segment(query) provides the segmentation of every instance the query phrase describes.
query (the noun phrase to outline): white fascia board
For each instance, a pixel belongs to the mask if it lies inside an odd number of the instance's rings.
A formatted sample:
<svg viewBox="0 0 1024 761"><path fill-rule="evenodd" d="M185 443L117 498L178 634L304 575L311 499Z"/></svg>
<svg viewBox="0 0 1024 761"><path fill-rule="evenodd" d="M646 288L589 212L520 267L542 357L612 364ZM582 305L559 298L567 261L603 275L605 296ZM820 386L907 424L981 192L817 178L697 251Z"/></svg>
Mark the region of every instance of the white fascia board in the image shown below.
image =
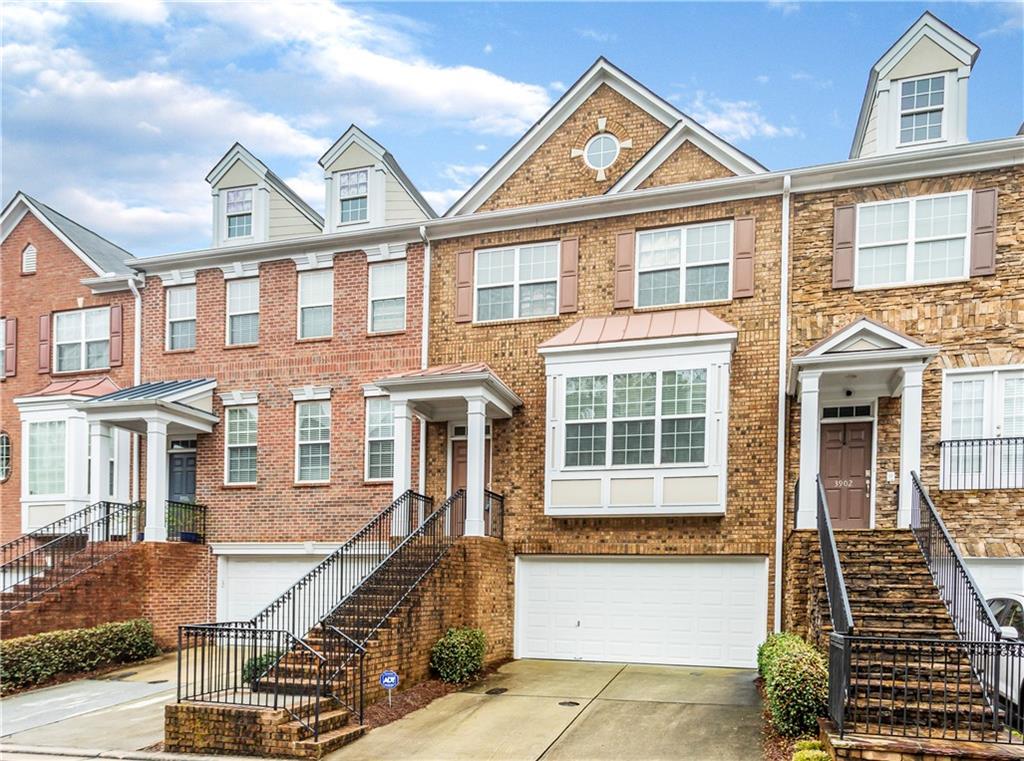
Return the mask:
<svg viewBox="0 0 1024 761"><path fill-rule="evenodd" d="M28 396L17 397L13 399L14 404L21 410L23 408L37 411L54 410L66 410L81 402L85 402L92 398L84 395L66 394L62 395Z"/></svg>
<svg viewBox="0 0 1024 761"><path fill-rule="evenodd" d="M307 542L218 542L209 544L212 554L220 556L286 555L329 555L338 549L342 544L341 542L327 542L311 541Z"/></svg>
<svg viewBox="0 0 1024 761"><path fill-rule="evenodd" d="M177 423L194 429L198 432L207 433L212 432L212 425L218 423L219 419L216 415L180 403L159 399L155 400L137 399L121 399L97 404L90 402L80 402L71 406L87 415L106 421L119 421L143 419L154 417L163 419L169 423Z"/></svg>
<svg viewBox="0 0 1024 761"><path fill-rule="evenodd" d="M19 191L0 215L0 242L6 239L21 221L26 213L31 212L36 219L41 223L99 277L109 274L101 268L83 251L75 244L58 228L51 223L44 214L39 211L24 194ZM126 259L126 263L136 261Z"/></svg>
<svg viewBox="0 0 1024 761"><path fill-rule="evenodd" d="M325 170L352 144L358 145L377 160L382 161L386 152L385 148L353 123L320 158L318 163Z"/></svg>
<svg viewBox="0 0 1024 761"><path fill-rule="evenodd" d="M828 354L832 349L858 334L866 333L891 342L904 349L915 349L928 348L885 326L866 319L861 318L835 333L825 341L816 346L814 350L798 356L793 359L807 359ZM863 356L873 352L855 352ZM891 351L891 349L883 349L879 351Z"/></svg>
<svg viewBox="0 0 1024 761"><path fill-rule="evenodd" d="M788 392L791 396L796 393L801 372L807 371L830 372L847 372L851 370L897 370L913 363L921 363L924 367L939 351L940 347L927 347L912 349L896 349L865 352L852 352L810 357L794 357L791 361L791 369Z"/></svg>
<svg viewBox="0 0 1024 761"><path fill-rule="evenodd" d="M510 410L523 404L523 399L491 373L479 372L444 376L416 376L408 378L395 378L378 380L376 385L394 398L413 401L430 399L435 400L493 394L488 399L504 409Z"/></svg>
<svg viewBox="0 0 1024 761"><path fill-rule="evenodd" d="M93 294L101 294L125 291L130 289L129 282L134 282L139 287L144 287L144 281L139 276L127 274L120 275L107 275L94 278L84 278L79 281L82 285L89 288Z"/></svg>
<svg viewBox="0 0 1024 761"><path fill-rule="evenodd" d="M216 184L230 169L236 160L240 161L261 178L265 178L270 169L242 145L236 142L206 176L206 180L211 186Z"/></svg>

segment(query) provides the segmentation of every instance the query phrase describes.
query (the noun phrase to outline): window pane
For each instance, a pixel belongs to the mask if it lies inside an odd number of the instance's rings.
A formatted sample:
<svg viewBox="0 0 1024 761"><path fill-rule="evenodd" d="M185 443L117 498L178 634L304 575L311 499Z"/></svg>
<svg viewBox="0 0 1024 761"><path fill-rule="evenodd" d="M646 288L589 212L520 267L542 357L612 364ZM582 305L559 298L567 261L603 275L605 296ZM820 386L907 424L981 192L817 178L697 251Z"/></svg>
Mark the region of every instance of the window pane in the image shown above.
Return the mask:
<svg viewBox="0 0 1024 761"><path fill-rule="evenodd" d="M196 291L194 286L170 288L166 290L168 319L173 320L195 318Z"/></svg>
<svg viewBox="0 0 1024 761"><path fill-rule="evenodd" d="M604 466L606 457L606 423L575 423L566 425L565 463L566 467L591 466Z"/></svg>
<svg viewBox="0 0 1024 761"><path fill-rule="evenodd" d="M57 343L68 341L77 341L81 340L83 327L82 314L78 312L65 313L57 314L55 318L55 334Z"/></svg>
<svg viewBox="0 0 1024 761"><path fill-rule="evenodd" d="M227 222L227 234L228 238L245 237L252 235L252 214L228 215Z"/></svg>
<svg viewBox="0 0 1024 761"><path fill-rule="evenodd" d="M34 422L29 425L28 478L29 495L54 495L63 494L65 487L65 423L61 421Z"/></svg>
<svg viewBox="0 0 1024 761"><path fill-rule="evenodd" d="M230 281L228 285L228 313L235 314L249 312L257 312L259 308L259 283L256 277L242 280Z"/></svg>
<svg viewBox="0 0 1024 761"><path fill-rule="evenodd" d="M369 441L368 456L368 477L372 479L388 479L393 477L393 452L394 442L390 440Z"/></svg>
<svg viewBox="0 0 1024 761"><path fill-rule="evenodd" d="M941 110L902 115L900 122L900 144L926 140L937 139L941 137L941 124L942 114Z"/></svg>
<svg viewBox="0 0 1024 761"><path fill-rule="evenodd" d="M689 227L686 234L686 259L688 263L699 263L728 261L731 257L731 226L728 222Z"/></svg>
<svg viewBox="0 0 1024 761"><path fill-rule="evenodd" d="M89 342L86 345L86 369L92 369L105 368L109 366L109 340Z"/></svg>
<svg viewBox="0 0 1024 761"><path fill-rule="evenodd" d="M728 287L729 265L724 264L693 267L688 267L686 273L686 302L705 301L727 299L729 295Z"/></svg>
<svg viewBox="0 0 1024 761"><path fill-rule="evenodd" d="M964 274L965 258L965 238L936 241L917 244L915 249L914 280L938 279L961 276Z"/></svg>
<svg viewBox="0 0 1024 761"><path fill-rule="evenodd" d="M319 441L327 441L330 437L330 413L329 402L325 401L303 402L297 405L299 418L298 429L300 442Z"/></svg>
<svg viewBox="0 0 1024 761"><path fill-rule="evenodd" d="M566 382L566 420L585 420L605 417L607 413L607 378L603 376L569 377Z"/></svg>
<svg viewBox="0 0 1024 761"><path fill-rule="evenodd" d="M241 189L226 190L226 212L229 214L237 214L248 213L252 211L252 200L253 192L252 188L241 188Z"/></svg>
<svg viewBox="0 0 1024 761"><path fill-rule="evenodd" d="M977 438L984 436L984 403L985 383L982 379L954 381L952 385L951 426L951 434L954 439Z"/></svg>
<svg viewBox="0 0 1024 761"><path fill-rule="evenodd" d="M385 299L372 302L371 325L371 332L378 332L403 330L405 326L405 297L401 298Z"/></svg>
<svg viewBox="0 0 1024 761"><path fill-rule="evenodd" d="M4 432L0 434L0 482L5 481L10 477L11 471L11 462L12 456L10 435Z"/></svg>
<svg viewBox="0 0 1024 761"><path fill-rule="evenodd" d="M58 371L76 370L81 369L81 343L75 343L71 344L57 345L57 359L56 363Z"/></svg>
<svg viewBox="0 0 1024 761"><path fill-rule="evenodd" d="M681 234L679 230L646 231L638 234L638 266L639 270L654 269L663 269L679 266L681 259Z"/></svg>
<svg viewBox="0 0 1024 761"><path fill-rule="evenodd" d="M232 316L230 319L230 344L239 344L256 343L258 340L259 314L247 314L245 315Z"/></svg>
<svg viewBox="0 0 1024 761"><path fill-rule="evenodd" d="M858 211L858 230L857 235L858 245L863 246L906 240L908 236L909 202L899 202L862 207Z"/></svg>
<svg viewBox="0 0 1024 761"><path fill-rule="evenodd" d="M521 281L555 279L558 275L558 246L554 244L543 244L545 245L527 246L520 249L519 277Z"/></svg>
<svg viewBox="0 0 1024 761"><path fill-rule="evenodd" d="M639 307L667 304L675 304L680 303L680 269L676 269L648 272L641 272L638 277L638 288L637 303Z"/></svg>
<svg viewBox="0 0 1024 761"><path fill-rule="evenodd" d="M229 449L229 462L228 483L254 483L257 479L256 446L244 446L242 447L233 447Z"/></svg>
<svg viewBox="0 0 1024 761"><path fill-rule="evenodd" d="M967 195L957 195L921 200L916 202L915 212L916 218L915 224L916 236L920 238L931 237L965 235L967 231Z"/></svg>
<svg viewBox="0 0 1024 761"><path fill-rule="evenodd" d="M551 315L556 314L556 291L557 287L555 282L535 284L527 284L520 287L519 317L525 317Z"/></svg>
<svg viewBox="0 0 1024 761"><path fill-rule="evenodd" d="M317 443L315 444L300 444L299 458L300 456L299 481L329 481L329 443Z"/></svg>
<svg viewBox="0 0 1024 761"><path fill-rule="evenodd" d="M85 328L85 336L86 340L105 340L109 339L109 309L91 310L84 312Z"/></svg>
<svg viewBox="0 0 1024 761"><path fill-rule="evenodd" d="M508 285L503 287L480 289L477 295L477 319L481 321L504 319L511 319L513 315L513 287Z"/></svg>
<svg viewBox="0 0 1024 761"><path fill-rule="evenodd" d="M656 381L656 373L652 372L613 375L613 417L646 417L655 415Z"/></svg>
<svg viewBox="0 0 1024 761"><path fill-rule="evenodd" d="M169 348L173 350L182 349L190 349L195 348L195 320L184 320L170 323Z"/></svg>
<svg viewBox="0 0 1024 761"><path fill-rule="evenodd" d="M661 452L661 463L699 463L704 461L705 441L705 418L688 418L686 419L667 419L662 421Z"/></svg>
<svg viewBox="0 0 1024 761"><path fill-rule="evenodd" d="M595 169L604 169L610 166L614 162L618 155L619 147L617 140L613 137L606 134L595 136L586 147L586 157L588 165Z"/></svg>
<svg viewBox="0 0 1024 761"><path fill-rule="evenodd" d="M364 169L347 172L338 174L339 197L343 198L355 196L366 196L368 193L368 170Z"/></svg>
<svg viewBox="0 0 1024 761"><path fill-rule="evenodd" d="M299 300L300 306L319 306L331 303L333 298L333 270L323 270L319 271L299 273Z"/></svg>
<svg viewBox="0 0 1024 761"><path fill-rule="evenodd" d="M306 307L301 310L300 327L300 337L305 338L321 337L331 335L332 329L332 306L321 306L319 307Z"/></svg>
<svg viewBox="0 0 1024 761"><path fill-rule="evenodd" d="M704 414L706 410L706 369L694 369L681 371L668 371L663 374L662 387L662 414L668 416L675 415Z"/></svg>
<svg viewBox="0 0 1024 761"><path fill-rule="evenodd" d="M613 426L612 459L612 465L648 465L654 463L654 435L655 425L653 420L641 421L615 422Z"/></svg>
<svg viewBox="0 0 1024 761"><path fill-rule="evenodd" d="M345 223L363 221L367 219L367 197L357 197L355 198L346 198L341 200L340 217L340 222Z"/></svg>
<svg viewBox="0 0 1024 761"><path fill-rule="evenodd" d="M377 299L405 297L406 293L406 265L404 261L383 264L375 264L370 267L370 299Z"/></svg>
<svg viewBox="0 0 1024 761"><path fill-rule="evenodd" d="M502 249L501 250L483 251L477 253L476 264L476 280L477 286L511 283L514 279L514 249Z"/></svg>
<svg viewBox="0 0 1024 761"><path fill-rule="evenodd" d="M228 446L243 445L257 445L257 414L254 408L246 407L229 407L227 411L227 442Z"/></svg>
<svg viewBox="0 0 1024 761"><path fill-rule="evenodd" d="M389 398L384 397L380 398L371 398L367 400L367 425L368 435L371 439L388 438L393 438L393 406Z"/></svg>
<svg viewBox="0 0 1024 761"><path fill-rule="evenodd" d="M1003 426L1002 431L1003 435L1013 437L1024 436L1024 378L1018 377L1011 377L1004 380L1003 395Z"/></svg>
<svg viewBox="0 0 1024 761"><path fill-rule="evenodd" d="M906 282L906 261L907 245L895 245L864 249L858 251L858 285L868 285Z"/></svg>

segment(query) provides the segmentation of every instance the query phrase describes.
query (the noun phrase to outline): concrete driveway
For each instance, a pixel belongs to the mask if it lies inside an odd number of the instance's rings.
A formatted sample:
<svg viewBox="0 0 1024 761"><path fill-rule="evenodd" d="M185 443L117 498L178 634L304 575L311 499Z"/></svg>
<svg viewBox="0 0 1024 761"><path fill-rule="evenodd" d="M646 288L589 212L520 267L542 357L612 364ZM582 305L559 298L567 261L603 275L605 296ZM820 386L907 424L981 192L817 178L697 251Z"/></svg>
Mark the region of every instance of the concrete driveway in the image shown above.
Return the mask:
<svg viewBox="0 0 1024 761"><path fill-rule="evenodd" d="M83 679L6 698L0 701L0 735L3 743L26 746L57 746L71 748L114 750L138 750L163 740L164 706L175 700L176 655L172 653L145 664L127 667L98 679Z"/></svg>
<svg viewBox="0 0 1024 761"><path fill-rule="evenodd" d="M761 758L761 708L753 670L554 661L524 660L506 664L498 672L472 688L441 698L423 709L376 730L327 757L331 761L443 760L546 761L653 761L660 759L712 761L750 761Z"/></svg>

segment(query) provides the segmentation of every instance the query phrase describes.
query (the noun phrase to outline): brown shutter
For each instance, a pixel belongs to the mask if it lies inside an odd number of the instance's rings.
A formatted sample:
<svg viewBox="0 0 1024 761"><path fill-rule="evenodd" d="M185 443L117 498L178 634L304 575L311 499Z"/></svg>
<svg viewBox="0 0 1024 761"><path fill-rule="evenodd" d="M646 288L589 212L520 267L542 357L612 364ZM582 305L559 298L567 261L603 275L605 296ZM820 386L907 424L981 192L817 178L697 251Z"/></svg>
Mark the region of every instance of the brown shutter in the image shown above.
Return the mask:
<svg viewBox="0 0 1024 761"><path fill-rule="evenodd" d="M995 273L997 204L997 189L974 190L973 198L970 276L990 275Z"/></svg>
<svg viewBox="0 0 1024 761"><path fill-rule="evenodd" d="M579 237L561 239L560 256L560 284L559 313L575 313L578 308L578 271Z"/></svg>
<svg viewBox="0 0 1024 761"><path fill-rule="evenodd" d="M15 376L17 369L17 359L16 355L17 347L17 318L6 318L5 323L5 365L3 369L4 376Z"/></svg>
<svg viewBox="0 0 1024 761"><path fill-rule="evenodd" d="M123 309L121 305L112 305L110 308L110 316L109 320L110 328L109 353L109 365L112 367L121 366L123 361Z"/></svg>
<svg viewBox="0 0 1024 761"><path fill-rule="evenodd" d="M616 239L614 274L614 308L628 308L633 306L634 298L634 267L635 245L635 230L617 232Z"/></svg>
<svg viewBox="0 0 1024 761"><path fill-rule="evenodd" d="M39 317L38 351L37 362L37 371L40 373L49 373L51 365L50 336L50 330L51 318L50 314L46 314Z"/></svg>
<svg viewBox="0 0 1024 761"><path fill-rule="evenodd" d="M832 288L853 288L855 238L856 222L856 209L853 204L834 208L834 217L833 260Z"/></svg>
<svg viewBox="0 0 1024 761"><path fill-rule="evenodd" d="M471 322L473 318L473 272L474 268L473 259L473 251L461 251L456 254L456 312L455 319L456 323Z"/></svg>
<svg viewBox="0 0 1024 761"><path fill-rule="evenodd" d="M732 298L739 298L752 297L754 293L754 261L755 239L755 217L739 217L734 220L733 282Z"/></svg>

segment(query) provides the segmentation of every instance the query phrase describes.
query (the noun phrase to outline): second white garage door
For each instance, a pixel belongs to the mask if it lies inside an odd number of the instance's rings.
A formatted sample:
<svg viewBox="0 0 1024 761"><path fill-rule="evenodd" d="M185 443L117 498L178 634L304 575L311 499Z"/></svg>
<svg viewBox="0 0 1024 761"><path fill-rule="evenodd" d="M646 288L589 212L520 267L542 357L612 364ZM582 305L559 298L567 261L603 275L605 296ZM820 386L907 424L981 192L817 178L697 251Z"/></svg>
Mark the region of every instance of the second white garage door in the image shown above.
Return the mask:
<svg viewBox="0 0 1024 761"><path fill-rule="evenodd" d="M224 621L240 621L249 619L265 607L323 559L324 555L291 555L283 556L238 555L234 556L222 556L219 568L220 577L218 585L218 619Z"/></svg>
<svg viewBox="0 0 1024 761"><path fill-rule="evenodd" d="M718 666L755 667L756 649L766 636L768 587L765 557L689 558L612 558L553 556L520 556L517 560L516 595L516 657Z"/></svg>

